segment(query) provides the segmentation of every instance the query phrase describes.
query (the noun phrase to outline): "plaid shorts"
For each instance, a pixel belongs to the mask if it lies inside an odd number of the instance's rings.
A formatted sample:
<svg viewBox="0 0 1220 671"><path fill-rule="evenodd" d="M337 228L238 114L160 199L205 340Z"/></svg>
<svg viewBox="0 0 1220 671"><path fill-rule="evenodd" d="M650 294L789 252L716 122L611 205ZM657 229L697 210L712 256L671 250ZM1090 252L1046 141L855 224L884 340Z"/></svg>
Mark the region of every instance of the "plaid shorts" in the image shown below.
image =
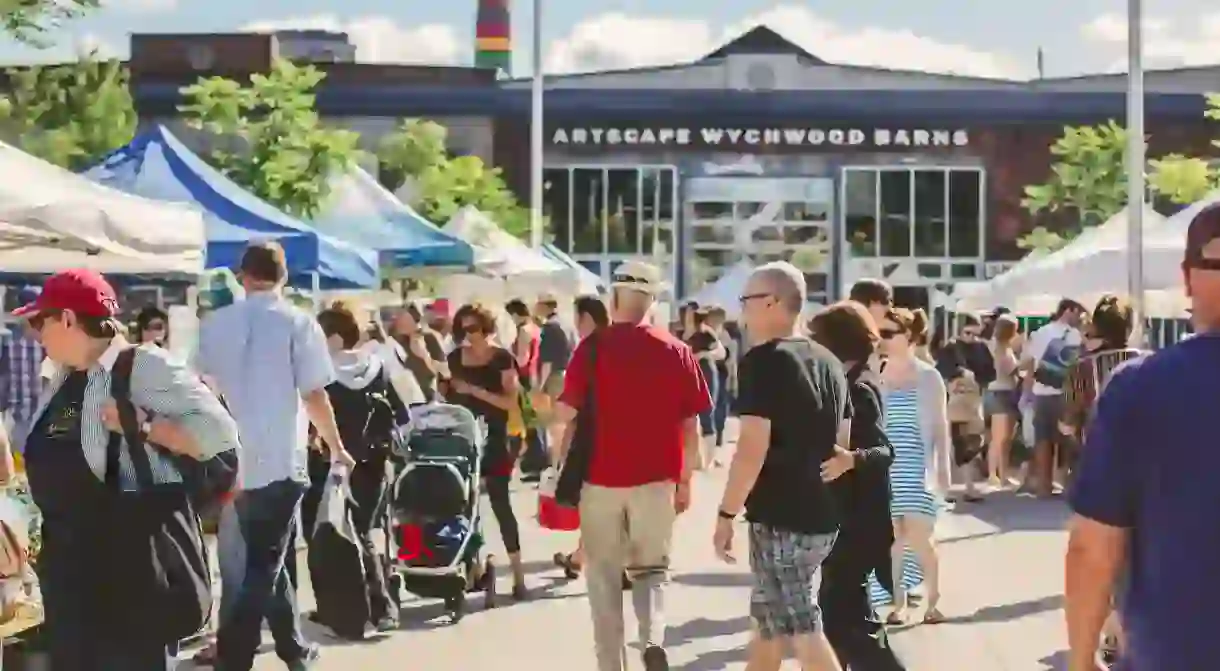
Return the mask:
<svg viewBox="0 0 1220 671"><path fill-rule="evenodd" d="M775 529L761 524L749 524L750 567L753 579L750 608L750 614L761 637L765 639L818 632L822 630L821 611L817 601L818 578L821 566L833 547L837 534L805 534Z"/></svg>

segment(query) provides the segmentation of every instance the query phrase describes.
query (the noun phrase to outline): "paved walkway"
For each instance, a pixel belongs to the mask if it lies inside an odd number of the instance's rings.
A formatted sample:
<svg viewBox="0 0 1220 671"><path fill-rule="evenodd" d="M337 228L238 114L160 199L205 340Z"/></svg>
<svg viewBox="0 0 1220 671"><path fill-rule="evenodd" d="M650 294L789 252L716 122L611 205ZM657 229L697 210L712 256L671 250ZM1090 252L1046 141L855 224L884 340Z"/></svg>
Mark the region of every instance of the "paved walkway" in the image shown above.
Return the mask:
<svg viewBox="0 0 1220 671"><path fill-rule="evenodd" d="M1063 504L1004 495L945 516L938 528L942 552L943 610L950 620L941 626L912 626L895 634L895 643L911 671L1037 671L1062 668L1066 637L1063 629L1061 564L1064 546ZM337 643L315 628L308 631L326 646L318 671L352 671L356 669L468 669L472 671L591 670L591 634L582 582L565 583L547 558L574 542L570 535L544 532L526 521L523 542L536 595L532 601L483 612L476 609L455 627L444 624L436 602L410 601L404 607L402 631L362 643ZM695 507L681 519L675 540L675 584L667 597L671 624L668 643L674 668L689 671L743 670L748 624L745 614L749 589L744 567L719 564L710 553L710 537L723 474L711 474L696 482ZM524 488L516 494L519 515L532 515L533 492ZM256 664L259 671L284 668L268 651ZM489 530L493 547L499 543L492 523ZM628 613L628 632L635 630Z"/></svg>

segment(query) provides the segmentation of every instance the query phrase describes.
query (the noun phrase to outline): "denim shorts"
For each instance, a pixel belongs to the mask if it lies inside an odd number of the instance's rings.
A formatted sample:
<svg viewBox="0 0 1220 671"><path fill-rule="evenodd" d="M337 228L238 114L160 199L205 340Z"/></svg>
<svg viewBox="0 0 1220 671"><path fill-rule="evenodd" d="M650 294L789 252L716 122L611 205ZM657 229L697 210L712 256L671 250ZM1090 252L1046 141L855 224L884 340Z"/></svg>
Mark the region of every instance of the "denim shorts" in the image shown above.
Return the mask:
<svg viewBox="0 0 1220 671"><path fill-rule="evenodd" d="M1019 419L1021 413L1018 406L1019 394L1016 389L987 389L984 396L984 410L987 417L1001 415Z"/></svg>
<svg viewBox="0 0 1220 671"><path fill-rule="evenodd" d="M818 632L822 630L821 610L817 600L817 583L821 567L833 547L837 534L805 534L776 529L762 524L750 524L748 533L750 566L753 579L750 607L750 615L761 638L765 640Z"/></svg>

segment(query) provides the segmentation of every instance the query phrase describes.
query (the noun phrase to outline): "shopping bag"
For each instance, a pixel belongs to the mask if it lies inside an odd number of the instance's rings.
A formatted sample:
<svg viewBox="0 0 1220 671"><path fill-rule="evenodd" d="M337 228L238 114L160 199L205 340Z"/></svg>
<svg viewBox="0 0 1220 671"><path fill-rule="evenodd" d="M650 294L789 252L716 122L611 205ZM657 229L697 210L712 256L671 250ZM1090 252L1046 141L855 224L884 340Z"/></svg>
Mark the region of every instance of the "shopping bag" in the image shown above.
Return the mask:
<svg viewBox="0 0 1220 671"><path fill-rule="evenodd" d="M579 509L575 507L562 505L556 500L556 491L559 479L559 470L549 469L543 473L538 490L539 496L538 519L540 526L546 529L556 531L573 531L579 529L580 523Z"/></svg>
<svg viewBox="0 0 1220 671"><path fill-rule="evenodd" d="M371 613L367 590L363 558L348 506L350 488L347 469L335 464L328 475L322 492L316 519L309 544L307 560L316 604L317 621L341 636L348 638L361 638Z"/></svg>

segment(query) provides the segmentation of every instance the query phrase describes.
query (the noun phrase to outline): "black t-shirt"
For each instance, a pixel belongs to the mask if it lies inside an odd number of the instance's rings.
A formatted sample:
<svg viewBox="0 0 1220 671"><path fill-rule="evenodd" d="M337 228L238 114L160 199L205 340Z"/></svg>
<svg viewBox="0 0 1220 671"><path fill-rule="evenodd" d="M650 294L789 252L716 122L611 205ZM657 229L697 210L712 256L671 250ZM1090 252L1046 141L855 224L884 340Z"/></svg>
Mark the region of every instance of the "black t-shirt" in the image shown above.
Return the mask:
<svg viewBox="0 0 1220 671"><path fill-rule="evenodd" d="M507 434L508 411L480 399L472 395L460 394L450 389L446 395L447 402L468 408L475 416L485 420L487 431L487 442L484 453L484 469L499 468L508 457ZM508 350L496 347L487 363L477 366L469 366L462 363L462 350L459 348L448 355L448 363L452 380L461 380L490 392L498 394L504 391L502 372L516 369L515 359Z"/></svg>
<svg viewBox="0 0 1220 671"><path fill-rule="evenodd" d="M710 331L704 329L700 329L690 336L686 342L696 356L711 351L715 349L716 339L715 335Z"/></svg>
<svg viewBox="0 0 1220 671"><path fill-rule="evenodd" d="M832 533L838 530L840 523L837 499L820 476L820 464L833 455L839 426L842 420L851 416L848 385L841 363L824 347L801 336L771 341L752 348L743 358L739 372L738 414L742 416L754 416L770 420L770 442L764 465L746 503L746 517L749 521L788 531L812 534Z"/></svg>
<svg viewBox="0 0 1220 671"><path fill-rule="evenodd" d="M545 321L540 328L539 364L550 364L552 373L565 371L572 354L572 347L571 338L558 317L552 316Z"/></svg>

